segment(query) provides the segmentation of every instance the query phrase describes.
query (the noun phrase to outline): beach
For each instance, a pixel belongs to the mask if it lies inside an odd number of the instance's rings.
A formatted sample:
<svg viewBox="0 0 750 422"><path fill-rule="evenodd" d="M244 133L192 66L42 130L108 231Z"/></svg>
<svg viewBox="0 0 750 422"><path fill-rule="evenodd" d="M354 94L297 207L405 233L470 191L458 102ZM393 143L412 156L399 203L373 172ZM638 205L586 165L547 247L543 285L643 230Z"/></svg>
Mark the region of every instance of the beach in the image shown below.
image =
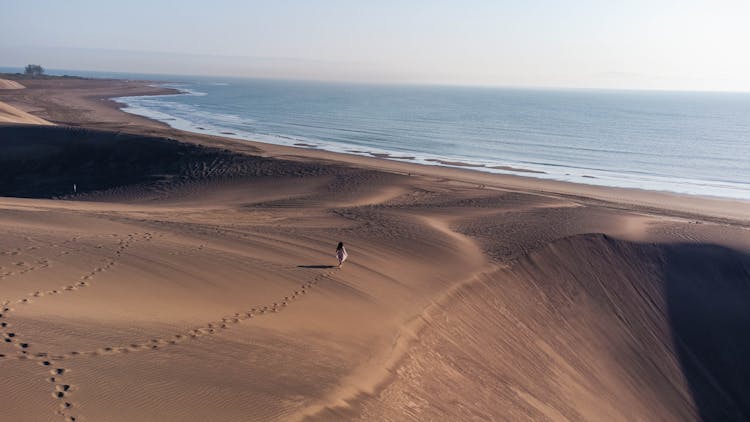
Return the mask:
<svg viewBox="0 0 750 422"><path fill-rule="evenodd" d="M711 93L492 88L488 87L398 86L177 76L164 76L158 85L180 90L178 95L121 96L115 100L125 105L122 111L157 120L179 130L287 146L296 146L442 167L465 168L495 174L507 174L590 185L655 190L686 194L750 200L750 175L744 159L750 152L744 136L750 123L746 112L750 107L750 96L739 93Z"/></svg>
<svg viewBox="0 0 750 422"><path fill-rule="evenodd" d="M122 112L113 97L175 93L146 81L55 79L18 80L24 88L0 89L0 103L12 112L0 125L0 299L0 355L2 419L32 421L210 420L214 421L323 420L437 421L441 420L746 420L750 415L750 342L746 334L750 328L750 202L570 183L389 160L384 158L260 143L181 131L150 119ZM343 241L350 259L336 270L335 246Z"/></svg>

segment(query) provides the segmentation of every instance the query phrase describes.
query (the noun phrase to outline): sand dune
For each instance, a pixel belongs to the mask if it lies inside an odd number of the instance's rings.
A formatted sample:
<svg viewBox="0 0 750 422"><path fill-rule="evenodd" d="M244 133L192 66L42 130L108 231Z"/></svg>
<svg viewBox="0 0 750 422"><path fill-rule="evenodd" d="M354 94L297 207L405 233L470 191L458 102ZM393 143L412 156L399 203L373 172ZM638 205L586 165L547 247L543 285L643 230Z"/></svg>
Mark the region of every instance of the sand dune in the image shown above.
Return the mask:
<svg viewBox="0 0 750 422"><path fill-rule="evenodd" d="M725 203L682 198L669 207L671 197L617 190L621 202L586 197L587 190L556 192L556 183L524 182L448 170L406 166L335 156L183 134L154 126L129 133L86 128L0 125L0 364L4 419L32 421L210 420L215 421L321 420L746 420L750 414L750 344L745 333L750 329L750 239L742 207L714 215L700 210L726 208ZM341 270L333 268L336 242L345 241L351 257ZM45 110L46 114L62 116L65 111Z"/></svg>
<svg viewBox="0 0 750 422"><path fill-rule="evenodd" d="M122 418L153 417L157 405L175 420L186 414L217 420L230 420L243 414L255 419L281 418L326 401L330 391L339 388L339 378L367 367L378 367L404 317L427 305L431 292L466 276L464 268L480 267L484 261L478 249L468 249L438 224L407 215L392 220L372 215L364 228L360 222L373 202L400 196L389 187L409 179L352 168L241 157L216 159L217 152L191 148L171 167L162 163L160 179L104 179L131 184L124 197L130 204L104 203L105 213L83 201L57 203L68 209L49 209L46 201L4 200L1 223L5 230L3 295L9 309L2 318L10 323L4 365L35 363L46 369L71 371L63 381L74 387L59 400L70 400L72 407L61 412L76 417L79 405L91 420L112 420L112 399L140 403L136 408L117 408ZM174 361L173 369L190 367L194 376L218 383L213 393L199 382L192 394L204 398L185 410L182 381L169 388L157 382L153 387L132 384L112 383L90 361L95 358L118 365L130 360L152 374L155 353ZM9 129L30 156L38 157L40 164L26 167L44 181L44 169L56 158L71 159L65 149L49 148L49 134L61 140L70 129ZM334 263L329 246L344 238L357 259L340 272L325 267ZM199 347L225 355L225 363L197 369L188 351ZM86 167L105 174L110 170L83 163L53 170L62 177ZM225 381L228 362L239 362L247 378ZM48 194L54 191L43 183L25 187L27 195ZM98 132L99 146L117 155L118 142L107 143L108 135ZM244 408L219 391L245 391ZM74 150L93 162L98 150L87 152L85 139ZM277 191L260 196L251 194L258 189L280 181ZM197 197L206 189L214 189L209 207ZM235 203L235 189L246 189L245 203ZM289 387L304 372L309 380L297 387ZM181 148L185 146L162 141L154 147ZM43 131L47 136L21 136L19 132ZM112 201L120 191L114 186L104 197ZM147 396L161 397L157 404L141 403ZM8 160L17 160L21 150L15 147ZM253 407L260 397L266 397L263 407ZM365 183L369 189L344 189ZM213 401L226 402L227 409L219 408ZM107 393L108 386L121 389ZM30 174L14 169L25 178ZM301 182L308 190L300 193Z"/></svg>
<svg viewBox="0 0 750 422"><path fill-rule="evenodd" d="M0 89L4 90L7 89L21 89L26 88L22 84L16 81L4 79L0 79Z"/></svg>
<svg viewBox="0 0 750 422"><path fill-rule="evenodd" d="M742 332L750 323L750 312L745 305L750 297L747 271L750 266L750 255L713 246L681 244L663 246L614 240L601 235L585 235L559 240L524 258L510 268L482 275L475 282L458 291L428 315L418 345L408 352L393 381L376 397L365 399L359 417L363 420L485 420L501 417L513 420L745 420L748 414L748 367L741 358L750 350L750 342Z"/></svg>
<svg viewBox="0 0 750 422"><path fill-rule="evenodd" d="M46 125L53 125L50 122L2 102L0 102L0 123L16 123L23 124Z"/></svg>
<svg viewBox="0 0 750 422"><path fill-rule="evenodd" d="M52 123L22 110L0 101L0 123L15 123L26 124L47 125L51 125ZM18 90L26 88L22 84L16 81L4 79L0 79L0 90Z"/></svg>

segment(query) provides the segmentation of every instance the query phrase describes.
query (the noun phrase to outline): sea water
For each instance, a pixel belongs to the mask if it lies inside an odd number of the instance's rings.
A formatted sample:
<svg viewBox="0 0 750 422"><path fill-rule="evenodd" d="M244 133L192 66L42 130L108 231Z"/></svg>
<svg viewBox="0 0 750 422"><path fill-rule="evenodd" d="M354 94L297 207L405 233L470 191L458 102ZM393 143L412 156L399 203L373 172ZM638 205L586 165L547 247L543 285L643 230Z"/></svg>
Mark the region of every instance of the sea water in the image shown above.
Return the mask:
<svg viewBox="0 0 750 422"><path fill-rule="evenodd" d="M178 88L183 94L118 98L128 112L157 119L178 129L286 145L363 155L379 155L406 162L469 168L480 171L519 175L596 185L624 187L750 200L750 93L571 90L382 85L173 76L162 76L164 86Z"/></svg>

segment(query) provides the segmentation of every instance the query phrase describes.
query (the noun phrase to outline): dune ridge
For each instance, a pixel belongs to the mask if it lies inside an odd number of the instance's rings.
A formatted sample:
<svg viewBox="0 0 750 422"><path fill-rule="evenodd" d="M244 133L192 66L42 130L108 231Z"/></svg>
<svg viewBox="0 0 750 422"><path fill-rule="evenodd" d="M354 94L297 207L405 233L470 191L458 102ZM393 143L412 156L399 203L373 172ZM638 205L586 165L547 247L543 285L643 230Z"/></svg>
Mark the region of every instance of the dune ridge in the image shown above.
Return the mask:
<svg viewBox="0 0 750 422"><path fill-rule="evenodd" d="M52 125L52 123L42 118L33 115L16 107L10 105L0 101L0 123L13 123L24 124L47 125ZM13 80L4 79L0 78L0 91L5 90L20 90L25 88L25 86L18 82Z"/></svg>
<svg viewBox="0 0 750 422"><path fill-rule="evenodd" d="M10 105L2 102L0 102L0 123L11 123L35 125L52 125L52 123Z"/></svg>
<svg viewBox="0 0 750 422"><path fill-rule="evenodd" d="M562 239L528 255L509 268L483 275L479 281L464 286L430 316L417 346L407 352L395 380L376 397L364 397L353 414L332 410L326 417L356 417L362 420L460 420L491 419L499 416L511 420L625 420L642 419L679 420L746 420L748 409L746 376L749 368L740 358L750 346L741 330L750 322L750 313L744 305L750 297L750 279L747 274L750 255L712 245L677 244L672 245L648 244L618 240L599 234L584 234ZM713 306L719 301L726 306L718 311ZM469 403L473 405L455 407L450 403ZM494 359L498 354L510 359Z"/></svg>
<svg viewBox="0 0 750 422"><path fill-rule="evenodd" d="M18 82L13 80L1 79L0 77L0 89L4 90L19 89L23 89L26 87L25 86Z"/></svg>

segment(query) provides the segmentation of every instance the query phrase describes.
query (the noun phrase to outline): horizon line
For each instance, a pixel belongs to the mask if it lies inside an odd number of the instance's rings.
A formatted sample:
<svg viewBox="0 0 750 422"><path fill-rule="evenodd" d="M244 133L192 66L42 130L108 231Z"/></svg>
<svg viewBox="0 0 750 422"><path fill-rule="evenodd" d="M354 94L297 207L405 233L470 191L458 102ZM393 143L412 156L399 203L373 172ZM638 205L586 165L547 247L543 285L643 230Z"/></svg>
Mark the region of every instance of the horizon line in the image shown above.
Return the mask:
<svg viewBox="0 0 750 422"><path fill-rule="evenodd" d="M448 88L464 88L520 90L588 91L639 92L686 93L748 94L750 94L750 90L687 89L641 88L620 88L588 86L531 85L513 85L491 84L422 82L406 81L402 82L394 81L369 81L349 79L290 78L242 75L220 74L180 73L139 72L93 69L67 69L51 67L44 71L108 73L124 75L136 75L170 77L228 78L254 80L288 82L307 82L329 84L341 84L379 86L441 87ZM26 65L10 65L0 64L0 69L10 69L17 68L21 70L15 74L23 74L23 70ZM71 74L53 74L50 76L74 76L88 78L86 76ZM112 78L101 77L96 79L126 79L121 77ZM150 82L163 83L171 83L168 81L157 81L145 80ZM1 72L9 75L13 73Z"/></svg>

